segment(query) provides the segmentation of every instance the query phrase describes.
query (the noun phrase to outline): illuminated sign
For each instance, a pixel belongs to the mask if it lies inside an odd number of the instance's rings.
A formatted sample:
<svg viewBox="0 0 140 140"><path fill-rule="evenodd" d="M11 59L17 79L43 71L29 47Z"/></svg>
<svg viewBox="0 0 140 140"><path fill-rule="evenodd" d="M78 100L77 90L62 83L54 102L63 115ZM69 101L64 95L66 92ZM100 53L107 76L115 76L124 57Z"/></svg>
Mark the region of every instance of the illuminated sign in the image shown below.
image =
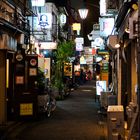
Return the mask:
<svg viewBox="0 0 140 140"><path fill-rule="evenodd" d="M87 55L91 55L92 53L92 48L88 47L84 47L84 54Z"/></svg>
<svg viewBox="0 0 140 140"><path fill-rule="evenodd" d="M75 40L76 43L79 43L84 44L84 38L82 37L77 37Z"/></svg>
<svg viewBox="0 0 140 140"><path fill-rule="evenodd" d="M39 14L39 24L37 24L44 28L48 28L47 29L52 27L52 14L50 13L43 13Z"/></svg>
<svg viewBox="0 0 140 140"><path fill-rule="evenodd" d="M80 71L80 64L78 65L74 65L74 71Z"/></svg>
<svg viewBox="0 0 140 140"><path fill-rule="evenodd" d="M99 55L109 55L109 52L106 50L98 50L97 53Z"/></svg>
<svg viewBox="0 0 140 140"><path fill-rule="evenodd" d="M22 61L23 59L23 58L22 54L17 54L16 57L17 62L18 61Z"/></svg>
<svg viewBox="0 0 140 140"><path fill-rule="evenodd" d="M24 103L20 104L20 116L33 115L33 104L31 103Z"/></svg>
<svg viewBox="0 0 140 140"><path fill-rule="evenodd" d="M106 15L106 0L100 0L100 15L102 16Z"/></svg>
<svg viewBox="0 0 140 140"><path fill-rule="evenodd" d="M103 45L104 41L102 38L99 37L95 39L95 42L97 46L99 46Z"/></svg>
<svg viewBox="0 0 140 140"><path fill-rule="evenodd" d="M96 53L96 49L92 48L92 55L95 55Z"/></svg>
<svg viewBox="0 0 140 140"><path fill-rule="evenodd" d="M74 30L80 31L81 29L81 24L79 23L73 23L72 28Z"/></svg>
<svg viewBox="0 0 140 140"><path fill-rule="evenodd" d="M82 51L83 50L84 38L82 37L78 37L75 39L76 45L76 51Z"/></svg>
<svg viewBox="0 0 140 140"><path fill-rule="evenodd" d="M40 46L39 49L48 49L52 50L53 49L57 49L57 43L53 42L40 42L40 44L36 43L35 42L35 47L38 48L38 44Z"/></svg>
<svg viewBox="0 0 140 140"><path fill-rule="evenodd" d="M32 0L32 6L44 6L45 4L45 0Z"/></svg>
<svg viewBox="0 0 140 140"><path fill-rule="evenodd" d="M102 93L104 91L105 93L106 89L106 81L96 81L96 93L97 95L101 95L101 91Z"/></svg>
<svg viewBox="0 0 140 140"><path fill-rule="evenodd" d="M83 56L81 56L80 59L80 64L87 64L86 61L85 57Z"/></svg>
<svg viewBox="0 0 140 140"><path fill-rule="evenodd" d="M114 18L99 18L100 26L100 36L106 37L111 34L114 26Z"/></svg>
<svg viewBox="0 0 140 140"><path fill-rule="evenodd" d="M60 17L60 22L61 24L65 24L66 22L66 15L65 14L61 14Z"/></svg>
<svg viewBox="0 0 140 140"><path fill-rule="evenodd" d="M32 27L34 31L42 31L42 27L44 29L51 29L52 27L52 14L50 13L40 13L35 17L29 17L30 22L30 26Z"/></svg>
<svg viewBox="0 0 140 140"><path fill-rule="evenodd" d="M112 10L112 12L117 10L117 1L115 0L107 0L107 2L106 6L107 12L111 12Z"/></svg>
<svg viewBox="0 0 140 140"><path fill-rule="evenodd" d="M99 62L102 61L102 57L101 56L97 56L96 58L95 56L95 62Z"/></svg>
<svg viewBox="0 0 140 140"><path fill-rule="evenodd" d="M94 24L93 26L93 30L97 31L96 30L98 31L100 29L100 25L98 24Z"/></svg>
<svg viewBox="0 0 140 140"><path fill-rule="evenodd" d="M83 44L79 43L76 43L76 51L82 51L83 49Z"/></svg>
<svg viewBox="0 0 140 140"><path fill-rule="evenodd" d="M30 61L30 65L33 66L35 66L37 64L37 60L35 59L31 59Z"/></svg>
<svg viewBox="0 0 140 140"><path fill-rule="evenodd" d="M72 76L72 63L64 63L64 76Z"/></svg>
<svg viewBox="0 0 140 140"><path fill-rule="evenodd" d="M91 43L91 47L96 49L100 49L100 50L104 49L104 40L101 38L99 37L97 38L93 41Z"/></svg>

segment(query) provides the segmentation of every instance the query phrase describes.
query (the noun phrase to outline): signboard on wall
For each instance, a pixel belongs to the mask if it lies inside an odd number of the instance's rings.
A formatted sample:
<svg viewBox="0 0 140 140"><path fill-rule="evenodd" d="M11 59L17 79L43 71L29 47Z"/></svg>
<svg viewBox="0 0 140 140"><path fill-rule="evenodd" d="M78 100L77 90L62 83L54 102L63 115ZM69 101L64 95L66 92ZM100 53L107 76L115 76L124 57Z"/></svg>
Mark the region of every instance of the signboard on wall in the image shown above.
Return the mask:
<svg viewBox="0 0 140 140"><path fill-rule="evenodd" d="M72 63L64 63L64 76L70 76L71 78L72 74Z"/></svg>
<svg viewBox="0 0 140 140"><path fill-rule="evenodd" d="M117 11L118 7L117 3L119 3L115 0L107 0L106 7L108 13L112 13L110 12L114 13L112 12Z"/></svg>
<svg viewBox="0 0 140 140"><path fill-rule="evenodd" d="M106 91L106 81L96 81L96 93L97 95L101 95L102 90L103 91Z"/></svg>
<svg viewBox="0 0 140 140"><path fill-rule="evenodd" d="M42 27L44 29L51 29L52 27L52 14L50 13L40 13L35 17L29 17L30 23L30 25L33 29L33 31L39 31L37 32L42 31Z"/></svg>
<svg viewBox="0 0 140 140"><path fill-rule="evenodd" d="M81 56L80 59L80 64L87 64L86 61L86 60L85 56Z"/></svg>
<svg viewBox="0 0 140 140"><path fill-rule="evenodd" d="M83 44L79 43L76 43L76 51L82 51L83 49Z"/></svg>
<svg viewBox="0 0 140 140"><path fill-rule="evenodd" d="M75 39L76 47L76 51L82 51L83 50L84 38L82 37L78 37Z"/></svg>
<svg viewBox="0 0 140 140"><path fill-rule="evenodd" d="M44 6L45 4L45 0L31 0L32 4L32 6Z"/></svg>
<svg viewBox="0 0 140 140"><path fill-rule="evenodd" d="M81 24L79 23L73 23L72 25L72 29L75 30L80 31L81 29Z"/></svg>
<svg viewBox="0 0 140 140"><path fill-rule="evenodd" d="M100 16L102 16L106 15L106 0L100 0Z"/></svg>
<svg viewBox="0 0 140 140"><path fill-rule="evenodd" d="M51 59L49 58L45 58L44 64L45 72L45 77L49 79L50 81L51 73Z"/></svg>
<svg viewBox="0 0 140 140"><path fill-rule="evenodd" d="M60 22L61 24L65 24L66 22L66 15L65 14L61 14L60 17Z"/></svg>
<svg viewBox="0 0 140 140"><path fill-rule="evenodd" d="M35 44L36 49L38 46L39 45L40 45L39 49L46 49L50 50L57 49L57 43L55 42L40 42L40 44L36 43Z"/></svg>
<svg viewBox="0 0 140 140"><path fill-rule="evenodd" d="M47 29L53 28L52 27L52 14L50 13L40 13L39 15L38 13L39 22L38 20L38 25L36 25Z"/></svg>
<svg viewBox="0 0 140 140"><path fill-rule="evenodd" d="M111 35L114 25L114 18L110 18L102 17L104 18L99 18L100 26L100 36L104 37L108 37L106 36Z"/></svg>
<svg viewBox="0 0 140 140"><path fill-rule="evenodd" d="M33 115L33 104L31 103L21 103L20 106L20 116Z"/></svg>

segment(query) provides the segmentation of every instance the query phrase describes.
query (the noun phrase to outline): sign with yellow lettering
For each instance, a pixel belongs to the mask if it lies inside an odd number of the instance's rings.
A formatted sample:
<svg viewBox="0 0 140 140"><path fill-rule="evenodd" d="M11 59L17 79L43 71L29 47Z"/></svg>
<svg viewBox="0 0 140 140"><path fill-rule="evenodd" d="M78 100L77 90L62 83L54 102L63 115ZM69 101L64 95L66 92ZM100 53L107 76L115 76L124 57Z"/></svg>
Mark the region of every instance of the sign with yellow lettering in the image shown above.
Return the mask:
<svg viewBox="0 0 140 140"><path fill-rule="evenodd" d="M33 104L31 103L23 103L21 104L20 105L20 116L31 115L33 115Z"/></svg>

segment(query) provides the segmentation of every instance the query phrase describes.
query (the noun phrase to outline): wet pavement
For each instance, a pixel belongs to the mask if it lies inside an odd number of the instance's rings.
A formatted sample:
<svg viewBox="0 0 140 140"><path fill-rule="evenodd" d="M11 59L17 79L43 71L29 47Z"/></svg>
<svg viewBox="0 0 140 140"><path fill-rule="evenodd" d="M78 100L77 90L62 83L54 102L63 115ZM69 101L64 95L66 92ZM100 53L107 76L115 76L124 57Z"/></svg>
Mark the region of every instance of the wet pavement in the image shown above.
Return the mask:
<svg viewBox="0 0 140 140"><path fill-rule="evenodd" d="M50 118L46 118L45 116L41 115L38 120L34 121L22 122L9 132L6 137L7 140L107 140L107 129L106 116L101 116L101 114L98 114L99 107L99 103L97 100L95 103L95 95L96 91L95 86L95 81L88 81L87 83L78 87L78 89L74 90L70 95L63 100L59 101L57 101L57 106L55 110Z"/></svg>

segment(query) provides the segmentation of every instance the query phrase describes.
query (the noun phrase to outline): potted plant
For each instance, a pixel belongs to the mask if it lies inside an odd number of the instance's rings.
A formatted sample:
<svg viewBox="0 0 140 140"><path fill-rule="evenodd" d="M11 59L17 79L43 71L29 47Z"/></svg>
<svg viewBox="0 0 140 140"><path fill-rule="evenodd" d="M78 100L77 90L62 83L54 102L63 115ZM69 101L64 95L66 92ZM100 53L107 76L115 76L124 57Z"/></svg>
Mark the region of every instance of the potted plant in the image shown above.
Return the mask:
<svg viewBox="0 0 140 140"><path fill-rule="evenodd" d="M45 78L44 73L39 67L38 69L37 82L38 94L43 94L44 93L45 85Z"/></svg>

